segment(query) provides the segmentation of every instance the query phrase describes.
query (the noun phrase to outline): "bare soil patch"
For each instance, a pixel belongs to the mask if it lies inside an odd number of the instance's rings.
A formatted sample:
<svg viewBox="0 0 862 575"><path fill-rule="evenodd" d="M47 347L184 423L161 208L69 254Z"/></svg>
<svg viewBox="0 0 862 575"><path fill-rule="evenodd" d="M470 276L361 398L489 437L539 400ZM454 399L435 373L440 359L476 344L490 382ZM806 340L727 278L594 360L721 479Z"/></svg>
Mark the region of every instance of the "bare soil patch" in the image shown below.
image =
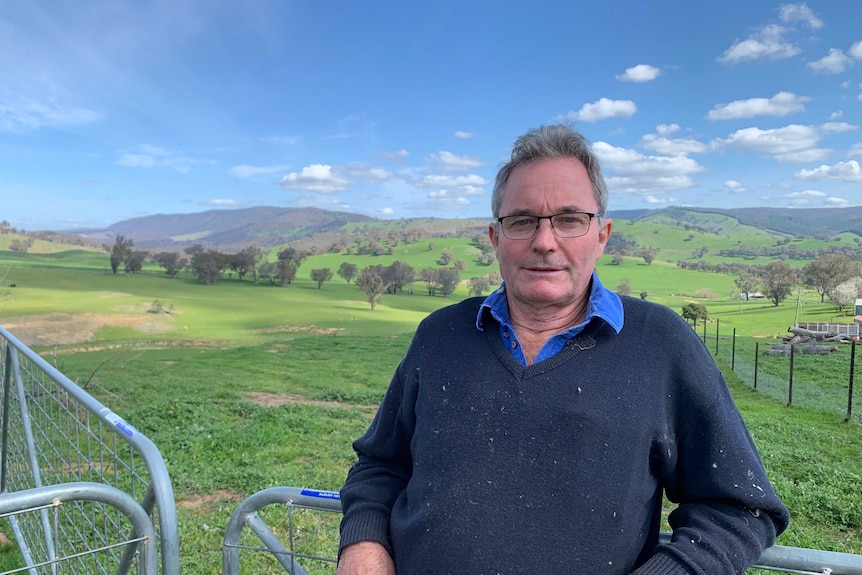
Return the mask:
<svg viewBox="0 0 862 575"><path fill-rule="evenodd" d="M177 507L183 509L187 509L191 510L198 509L205 507L209 508L221 501L227 500L232 502L241 500L243 496L242 494L223 489L219 489L211 493L195 494L177 500Z"/></svg>
<svg viewBox="0 0 862 575"><path fill-rule="evenodd" d="M14 318L3 325L27 346L45 346L79 344L91 341L101 327L130 327L138 331L149 334L167 333L173 330L173 317L166 315L156 315L149 313L100 314L96 313L74 314L57 312L41 315L25 316Z"/></svg>
<svg viewBox="0 0 862 575"><path fill-rule="evenodd" d="M257 330L257 333L269 334L276 333L310 333L314 335L330 335L334 336L343 331L343 328L325 328L313 325L303 326L279 326Z"/></svg>
<svg viewBox="0 0 862 575"><path fill-rule="evenodd" d="M298 404L318 406L345 409L351 409L355 408L376 410L378 406L370 405L354 405L342 402L317 400L313 400L297 394L285 393L249 392L245 396L253 402L264 407L276 407L288 404Z"/></svg>

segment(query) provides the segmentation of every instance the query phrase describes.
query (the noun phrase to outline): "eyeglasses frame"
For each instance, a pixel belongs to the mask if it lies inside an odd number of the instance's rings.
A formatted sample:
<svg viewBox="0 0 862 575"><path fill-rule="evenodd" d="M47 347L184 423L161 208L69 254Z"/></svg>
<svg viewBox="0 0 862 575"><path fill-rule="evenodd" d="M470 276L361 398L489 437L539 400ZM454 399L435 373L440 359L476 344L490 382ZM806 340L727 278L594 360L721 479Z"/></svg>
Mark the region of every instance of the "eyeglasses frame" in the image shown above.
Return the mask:
<svg viewBox="0 0 862 575"><path fill-rule="evenodd" d="M601 219L604 215L597 212L575 211L565 211L554 214L542 216L530 214L511 214L506 216L498 217L497 221L500 226L501 233L508 239L515 241L524 241L533 239L536 235L543 219L547 219L555 236L561 239L572 239L582 237L588 233L593 218ZM574 214L583 214L589 216L589 221L583 233L576 236L560 236L554 226L552 218L563 215L571 215ZM511 217L532 217L536 218L536 226L533 232L529 237L523 238L511 238L506 235L504 228L502 224L503 220Z"/></svg>

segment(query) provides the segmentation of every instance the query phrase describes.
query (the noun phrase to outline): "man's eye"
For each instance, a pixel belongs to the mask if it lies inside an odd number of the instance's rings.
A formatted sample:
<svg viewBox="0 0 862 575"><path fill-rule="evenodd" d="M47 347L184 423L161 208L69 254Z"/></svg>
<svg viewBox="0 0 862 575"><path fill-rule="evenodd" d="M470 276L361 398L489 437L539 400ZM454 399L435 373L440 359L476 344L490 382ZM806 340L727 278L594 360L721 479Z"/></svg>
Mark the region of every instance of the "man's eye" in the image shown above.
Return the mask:
<svg viewBox="0 0 862 575"><path fill-rule="evenodd" d="M556 222L561 225L574 225L580 223L581 220L575 216L563 216L557 218Z"/></svg>
<svg viewBox="0 0 862 575"><path fill-rule="evenodd" d="M523 219L518 219L511 221L511 227L524 227L535 226L535 220L528 218L521 218Z"/></svg>

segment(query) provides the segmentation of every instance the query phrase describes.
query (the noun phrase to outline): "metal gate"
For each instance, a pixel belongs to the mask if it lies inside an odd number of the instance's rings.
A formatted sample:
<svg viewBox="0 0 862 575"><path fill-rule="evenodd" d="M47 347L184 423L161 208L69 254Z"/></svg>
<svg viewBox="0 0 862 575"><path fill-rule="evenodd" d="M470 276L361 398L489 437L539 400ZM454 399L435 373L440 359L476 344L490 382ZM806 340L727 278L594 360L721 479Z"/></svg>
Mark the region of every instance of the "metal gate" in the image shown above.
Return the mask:
<svg viewBox="0 0 862 575"><path fill-rule="evenodd" d="M9 572L46 573L130 573L179 575L178 527L173 490L163 458L151 440L87 393L0 326L0 364L4 378L0 389L2 444L0 448L0 517L8 518L26 567Z"/></svg>

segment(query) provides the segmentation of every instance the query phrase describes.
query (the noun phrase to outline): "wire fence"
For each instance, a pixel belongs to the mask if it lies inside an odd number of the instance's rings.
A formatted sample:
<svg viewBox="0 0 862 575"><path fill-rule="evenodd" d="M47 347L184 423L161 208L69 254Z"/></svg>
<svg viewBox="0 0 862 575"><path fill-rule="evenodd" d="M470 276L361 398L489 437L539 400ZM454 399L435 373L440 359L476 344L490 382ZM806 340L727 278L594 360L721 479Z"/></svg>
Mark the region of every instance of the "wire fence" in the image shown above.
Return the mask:
<svg viewBox="0 0 862 575"><path fill-rule="evenodd" d="M744 336L738 336L735 329L721 331L720 320L713 323L693 327L716 360L730 366L735 375L751 388L767 396L787 404L810 408L843 417L848 421L862 422L862 383L858 366L856 341L818 346L811 344L791 344L787 341Z"/></svg>

